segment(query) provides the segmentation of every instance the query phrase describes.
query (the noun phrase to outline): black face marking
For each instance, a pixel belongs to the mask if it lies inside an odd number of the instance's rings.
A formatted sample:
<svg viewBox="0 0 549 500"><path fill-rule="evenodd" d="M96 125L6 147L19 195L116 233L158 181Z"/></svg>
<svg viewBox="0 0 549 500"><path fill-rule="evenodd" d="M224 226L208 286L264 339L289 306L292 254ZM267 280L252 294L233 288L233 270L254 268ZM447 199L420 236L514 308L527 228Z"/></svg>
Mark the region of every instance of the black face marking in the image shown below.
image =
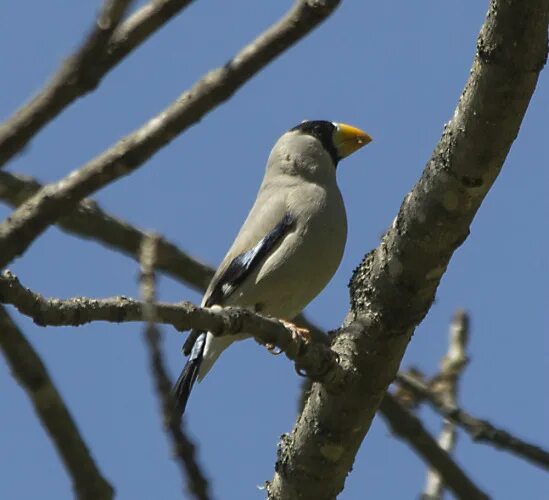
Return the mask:
<svg viewBox="0 0 549 500"><path fill-rule="evenodd" d="M305 134L311 135L319 140L325 149L333 159L335 166L337 166L339 160L341 159L333 142L333 135L337 127L332 122L319 120L317 121L305 121L295 127L292 128L291 131L299 131Z"/></svg>

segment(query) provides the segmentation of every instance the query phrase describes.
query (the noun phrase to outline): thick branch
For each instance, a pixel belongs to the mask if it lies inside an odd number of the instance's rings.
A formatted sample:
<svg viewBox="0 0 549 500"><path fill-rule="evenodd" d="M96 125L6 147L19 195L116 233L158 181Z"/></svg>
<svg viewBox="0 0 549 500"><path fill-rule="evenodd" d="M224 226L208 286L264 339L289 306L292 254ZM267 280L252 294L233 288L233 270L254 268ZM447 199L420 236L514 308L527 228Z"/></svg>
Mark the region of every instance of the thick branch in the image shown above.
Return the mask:
<svg viewBox="0 0 549 500"><path fill-rule="evenodd" d="M284 352L289 359L295 362L297 370L305 372L312 379L325 381L331 384L338 385L342 383L342 376L337 357L324 342L307 342L300 336L295 336L280 321L239 308L200 308L188 302L176 304L155 304L156 322L173 325L177 330L188 330L192 328L211 332L215 335L235 335L241 333L250 333L260 344L273 344ZM126 297L118 297L106 299L93 299L81 297L64 300L48 299L22 286L17 278L8 271L4 271L0 276L0 302L14 305L19 312L33 319L35 323L41 326L81 325L94 321L125 322L143 320L143 303Z"/></svg>
<svg viewBox="0 0 549 500"><path fill-rule="evenodd" d="M500 170L511 145L516 136L546 59L549 0L492 0L487 17L478 41L478 49L468 81L452 120L446 126L441 139L420 180L403 202L398 215L377 249L370 253L356 270L351 283L352 306L343 330L332 342L332 347L339 355L347 376L345 385L334 393L328 385L315 384L293 431L280 443L274 479L268 486L270 498L279 500L297 498L334 499L342 489L355 457L387 388L395 376L406 347L416 326L424 317L432 304L437 287L453 253L466 238L473 218Z"/></svg>
<svg viewBox="0 0 549 500"><path fill-rule="evenodd" d="M4 307L0 305L0 346L14 376L26 391L32 403L39 418L46 429L72 480L76 496L80 499L100 500L113 498L113 489L106 479L102 476L88 450L73 419L40 358L7 313Z"/></svg>
<svg viewBox="0 0 549 500"><path fill-rule="evenodd" d="M161 148L170 142L174 137L199 120L209 111L227 99L242 85L286 49L309 32L329 15L339 5L339 0L298 0L287 15L240 52L224 66L209 73L165 110L128 136L78 170L58 182L48 185L12 213L0 226L0 267L4 266L15 257L23 253L34 240L50 225L63 215L72 211L83 198L119 178L132 172Z"/></svg>
<svg viewBox="0 0 549 500"><path fill-rule="evenodd" d="M170 393L170 389L172 385L164 365L161 349L161 334L156 325L156 300L154 268L158 244L158 237L152 234L144 239L141 248L141 287L144 303L142 307L145 324L145 338L149 353L151 368L157 392L161 405L162 416L171 441L175 457L182 470L182 474L186 479L188 492L195 498L199 500L208 500L208 493L209 485L195 458L195 447L182 429L182 421L173 414L173 404Z"/></svg>
<svg viewBox="0 0 549 500"><path fill-rule="evenodd" d="M549 452L536 445L526 442L495 426L489 422L475 417L456 406L448 403L436 392L432 391L430 387L421 380L408 373L399 373L397 377L398 383L417 394L417 396L428 401L434 409L447 419L462 427L475 441L493 445L500 449L511 452L524 459L544 469L549 470Z"/></svg>
<svg viewBox="0 0 549 500"><path fill-rule="evenodd" d="M154 32L189 4L193 0L152 0L119 26L111 21L105 22L97 22L94 29L81 49L66 60L42 91L18 110L0 128L0 167L6 163L25 147L28 143L43 127L57 116L76 99L94 90L106 74Z"/></svg>
<svg viewBox="0 0 549 500"><path fill-rule="evenodd" d="M432 382L433 389L447 404L457 406L459 380L468 361L466 353L466 347L469 336L469 316L463 311L457 311L451 323L449 331L449 346L447 354L442 360L439 372ZM427 474L425 490L421 500L441 500L444 494L445 480L437 469L430 468ZM456 444L457 434L454 423L450 420L444 418L443 427L438 440L439 446L449 454L451 454Z"/></svg>
<svg viewBox="0 0 549 500"><path fill-rule="evenodd" d="M380 412L389 425L392 431L401 439L408 442L412 448L442 479L444 483L453 493L457 498L467 500L490 498L476 486L450 456L437 442L424 427L421 421L402 406L391 394L387 392L380 406Z"/></svg>
<svg viewBox="0 0 549 500"><path fill-rule="evenodd" d="M13 116L0 126L0 166L4 164L26 145L35 133L54 117L70 102L79 95L94 89L98 82L90 74L97 63L104 55L111 37L121 20L132 0L105 0L103 7L83 45L78 51L66 60L47 86L36 96L16 112Z"/></svg>

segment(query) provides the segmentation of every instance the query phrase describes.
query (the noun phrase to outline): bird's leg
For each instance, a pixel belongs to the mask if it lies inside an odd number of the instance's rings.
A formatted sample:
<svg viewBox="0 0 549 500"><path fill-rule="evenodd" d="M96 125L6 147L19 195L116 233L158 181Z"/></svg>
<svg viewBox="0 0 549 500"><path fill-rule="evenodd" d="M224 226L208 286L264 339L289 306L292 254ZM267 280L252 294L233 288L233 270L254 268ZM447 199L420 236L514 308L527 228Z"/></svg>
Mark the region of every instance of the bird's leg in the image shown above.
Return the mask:
<svg viewBox="0 0 549 500"><path fill-rule="evenodd" d="M261 341L261 344L265 346L270 353L274 355L279 355L283 352L282 350L277 348L274 344L268 343L263 344ZM253 307L249 308L253 311L257 313L261 313L263 307L261 303L255 303Z"/></svg>

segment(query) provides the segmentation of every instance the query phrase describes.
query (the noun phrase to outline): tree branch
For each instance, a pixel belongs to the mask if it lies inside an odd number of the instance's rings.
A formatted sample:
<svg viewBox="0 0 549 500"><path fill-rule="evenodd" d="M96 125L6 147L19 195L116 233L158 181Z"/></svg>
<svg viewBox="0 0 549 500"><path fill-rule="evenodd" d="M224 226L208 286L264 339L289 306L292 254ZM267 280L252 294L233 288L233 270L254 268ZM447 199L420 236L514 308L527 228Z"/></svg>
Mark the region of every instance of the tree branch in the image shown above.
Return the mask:
<svg viewBox="0 0 549 500"><path fill-rule="evenodd" d="M443 449L424 427L421 421L402 406L388 391L380 404L380 412L394 433L401 439L408 442L414 451L430 466L430 470L436 471L440 476L445 484L457 498L467 500L490 498L483 492L474 484L460 467L456 464L447 451Z"/></svg>
<svg viewBox="0 0 549 500"><path fill-rule="evenodd" d="M195 458L195 447L182 429L182 422L173 415L173 403L170 393L172 384L167 374L164 364L161 349L161 334L156 325L156 306L155 277L154 270L158 238L155 234L144 238L141 248L141 289L144 302L142 306L143 318L145 325L145 338L157 394L160 402L164 422L173 447L174 453L183 475L186 479L188 492L195 498L201 500L208 500L208 493L209 485Z"/></svg>
<svg viewBox="0 0 549 500"><path fill-rule="evenodd" d="M211 332L215 335L236 335L240 333L251 333L260 344L272 344L284 352L289 359L295 362L297 370L305 373L314 380L320 380L335 384L341 383L341 372L337 357L325 343L308 342L299 336L295 336L279 320L257 314L245 309L237 308L200 308L188 302L184 302L177 304L167 304L159 303L155 305L156 322L170 324L180 331L192 328ZM135 321L142 321L144 303L125 297L118 297L106 299L93 299L81 297L64 300L56 299L48 299L22 286L18 279L7 270L0 275L0 302L14 305L20 313L32 318L35 323L41 326L81 325L94 321L124 322Z"/></svg>
<svg viewBox="0 0 549 500"><path fill-rule="evenodd" d="M94 240L138 261L140 243L146 235L144 231L134 227L125 221L111 215L103 210L94 200L85 199L77 205L75 209L62 217L57 222L58 226L65 231L78 236ZM157 269L197 290L205 290L214 273L214 269L183 252L174 244L161 237L158 242L157 263ZM12 206L19 206L44 187L33 178L18 174L0 171L0 199L8 203Z"/></svg>
<svg viewBox="0 0 549 500"><path fill-rule="evenodd" d="M9 316L4 307L0 305L0 346L14 376L26 391L33 405L38 417L46 429L73 483L73 487L77 498L93 500L109 500L113 498L114 494L113 488L101 474L89 452L69 411L49 375L46 368L36 352Z"/></svg>
<svg viewBox="0 0 549 500"><path fill-rule="evenodd" d="M227 99L242 85L286 49L309 32L329 15L339 5L339 0L298 0L286 16L262 34L224 66L209 73L161 113L94 159L58 182L47 185L38 193L13 212L0 226L0 267L4 266L14 258L24 252L37 236L64 214L72 211L83 198L113 181L132 172L161 148L170 142L174 137L199 120L209 111Z"/></svg>
<svg viewBox="0 0 549 500"><path fill-rule="evenodd" d="M395 376L406 347L415 328L430 308L437 288L453 253L465 241L472 220L499 172L511 145L516 136L547 55L548 0L492 0L478 40L478 49L469 78L452 120L446 125L442 137L416 186L405 199L394 222L383 238L380 246L369 254L356 270L351 281L352 304L343 329L332 341L332 349L340 355L340 364L346 373L345 383L336 391L328 384L315 384L291 434L284 436L279 446L274 478L268 486L269 498L280 500L297 498L334 499L342 489L355 457L387 388Z"/></svg>
<svg viewBox="0 0 549 500"><path fill-rule="evenodd" d="M75 100L94 90L99 84L103 77L152 34L186 7L193 0L152 0L132 15L118 27L111 25L107 33L103 29L102 34L111 36L101 51L95 50L91 52L94 57L93 64L87 64L84 69L75 68L81 59L79 55L85 47L68 59L58 71L49 84L35 97L18 110L0 126L0 167L5 164L27 145L30 140L48 123L56 117Z"/></svg>
<svg viewBox="0 0 549 500"><path fill-rule="evenodd" d="M469 334L469 316L463 311L457 311L451 323L449 331L449 346L448 351L441 363L439 375L435 376L432 382L433 389L447 404L457 406L458 387L459 379L468 361L466 350ZM441 500L444 494L445 482L440 472L432 468L427 471L426 485L422 500ZM456 445L457 433L454 422L444 418L443 427L438 440L438 445L450 455Z"/></svg>
<svg viewBox="0 0 549 500"><path fill-rule="evenodd" d="M544 469L549 471L549 452L536 445L526 442L495 426L489 422L475 417L453 404L449 404L437 393L421 380L409 373L400 372L397 376L398 383L415 393L419 397L426 400L435 410L447 419L462 427L471 437L475 441L482 442L493 445L500 449L511 452L524 459Z"/></svg>
<svg viewBox="0 0 549 500"><path fill-rule="evenodd" d="M81 48L66 60L50 81L40 92L21 108L10 118L0 126L0 167L20 151L39 130L56 116L71 102L79 96L92 90L97 86L99 80L94 73L98 62L103 58L107 50L111 36L120 23L132 0L105 0L103 7L89 34Z"/></svg>

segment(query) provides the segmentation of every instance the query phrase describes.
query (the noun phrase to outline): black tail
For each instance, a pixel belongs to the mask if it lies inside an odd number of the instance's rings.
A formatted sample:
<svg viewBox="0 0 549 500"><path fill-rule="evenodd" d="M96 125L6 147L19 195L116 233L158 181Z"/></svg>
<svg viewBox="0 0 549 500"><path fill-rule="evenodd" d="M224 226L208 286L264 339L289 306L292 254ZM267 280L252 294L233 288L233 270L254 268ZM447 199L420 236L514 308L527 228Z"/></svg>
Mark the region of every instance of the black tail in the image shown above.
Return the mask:
<svg viewBox="0 0 549 500"><path fill-rule="evenodd" d="M198 375L203 356L206 338L206 332L201 332L194 343L192 350L185 366L175 384L172 390L172 396L174 403L174 415L179 418L183 415L192 389Z"/></svg>

